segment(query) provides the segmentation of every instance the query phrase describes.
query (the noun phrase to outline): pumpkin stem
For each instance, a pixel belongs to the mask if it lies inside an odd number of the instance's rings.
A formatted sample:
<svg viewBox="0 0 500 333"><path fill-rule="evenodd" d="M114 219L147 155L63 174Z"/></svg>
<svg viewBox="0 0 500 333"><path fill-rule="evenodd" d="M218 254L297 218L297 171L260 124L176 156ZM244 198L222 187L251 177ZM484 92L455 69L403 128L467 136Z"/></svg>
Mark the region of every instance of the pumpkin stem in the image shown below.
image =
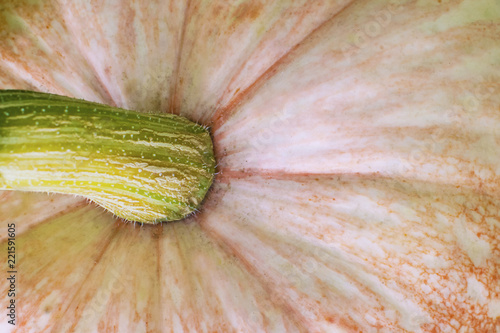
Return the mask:
<svg viewBox="0 0 500 333"><path fill-rule="evenodd" d="M16 90L0 90L0 190L36 191L77 194L86 197L126 220L149 223L182 219L197 209L212 183L215 171L215 162L212 140L207 129L185 118L170 114L146 114L56 95Z"/></svg>

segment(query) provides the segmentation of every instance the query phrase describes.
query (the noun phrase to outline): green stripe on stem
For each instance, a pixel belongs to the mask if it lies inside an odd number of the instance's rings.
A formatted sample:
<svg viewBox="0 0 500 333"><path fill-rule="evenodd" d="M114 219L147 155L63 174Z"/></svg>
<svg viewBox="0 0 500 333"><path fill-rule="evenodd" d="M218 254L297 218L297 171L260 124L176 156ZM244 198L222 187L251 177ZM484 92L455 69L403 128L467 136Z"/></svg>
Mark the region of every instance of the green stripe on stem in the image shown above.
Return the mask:
<svg viewBox="0 0 500 333"><path fill-rule="evenodd" d="M12 190L68 193L85 196L118 216L131 221L151 223L181 219L197 209L212 183L215 170L215 161L212 142L207 129L182 117L169 114L146 114L56 95L16 90L0 90L0 189Z"/></svg>

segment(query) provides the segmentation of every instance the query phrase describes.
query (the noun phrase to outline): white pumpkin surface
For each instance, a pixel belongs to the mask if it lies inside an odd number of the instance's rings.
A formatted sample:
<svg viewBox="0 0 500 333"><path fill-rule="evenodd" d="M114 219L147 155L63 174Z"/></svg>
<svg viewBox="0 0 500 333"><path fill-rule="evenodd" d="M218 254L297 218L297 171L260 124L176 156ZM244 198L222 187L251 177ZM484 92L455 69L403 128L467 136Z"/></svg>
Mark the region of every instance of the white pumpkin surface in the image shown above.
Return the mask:
<svg viewBox="0 0 500 333"><path fill-rule="evenodd" d="M10 326L2 313L0 332L500 332L500 4L499 0L290 1L30 0L0 0L0 89L25 89L59 94L134 110L176 113L212 128L219 173L199 213L180 222L146 225L127 223L80 197L41 193L0 191L0 210L2 254L6 258L7 223L16 223L17 279L17 326ZM1 294L3 313L8 300L6 291ZM1 290L8 290L8 280L1 278Z"/></svg>

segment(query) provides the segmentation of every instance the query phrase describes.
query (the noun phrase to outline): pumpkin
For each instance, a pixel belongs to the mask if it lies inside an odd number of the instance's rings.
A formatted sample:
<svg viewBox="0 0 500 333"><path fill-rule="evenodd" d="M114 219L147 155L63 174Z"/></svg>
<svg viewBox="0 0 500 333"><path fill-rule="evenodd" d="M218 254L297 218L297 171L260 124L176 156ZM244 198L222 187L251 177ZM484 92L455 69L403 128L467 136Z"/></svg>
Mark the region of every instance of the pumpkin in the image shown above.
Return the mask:
<svg viewBox="0 0 500 333"><path fill-rule="evenodd" d="M500 328L500 4L497 0L293 1L158 1L115 0L93 1L3 0L0 6L0 89L24 89L63 95L137 111L158 111L180 115L211 128L219 172L199 213L179 222L150 225L127 223L81 197L29 192L0 191L1 249L13 244L16 257L14 280L1 279L2 291L14 289L15 296L2 295L4 314L14 299L15 326L3 315L1 330L16 332L260 332L499 332ZM4 261L3 272L11 271Z"/></svg>

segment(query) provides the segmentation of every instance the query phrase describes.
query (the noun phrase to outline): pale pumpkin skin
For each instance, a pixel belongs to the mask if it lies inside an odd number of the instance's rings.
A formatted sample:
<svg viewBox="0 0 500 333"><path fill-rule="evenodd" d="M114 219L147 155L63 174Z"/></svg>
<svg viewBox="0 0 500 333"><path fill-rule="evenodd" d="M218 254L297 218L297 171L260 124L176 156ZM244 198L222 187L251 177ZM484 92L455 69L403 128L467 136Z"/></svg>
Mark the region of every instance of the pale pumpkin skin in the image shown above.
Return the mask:
<svg viewBox="0 0 500 333"><path fill-rule="evenodd" d="M212 127L220 172L200 213L183 222L147 227L127 224L80 198L30 193L0 192L1 239L5 242L8 222L16 222L18 263L18 326L12 327L2 318L0 331L29 332L175 332L190 331L259 332L497 332L500 328L500 5L497 0L435 1L278 1L270 2L186 1L108 1L3 0L0 5L0 89L28 89L66 95L137 110L158 110L177 113Z"/></svg>

